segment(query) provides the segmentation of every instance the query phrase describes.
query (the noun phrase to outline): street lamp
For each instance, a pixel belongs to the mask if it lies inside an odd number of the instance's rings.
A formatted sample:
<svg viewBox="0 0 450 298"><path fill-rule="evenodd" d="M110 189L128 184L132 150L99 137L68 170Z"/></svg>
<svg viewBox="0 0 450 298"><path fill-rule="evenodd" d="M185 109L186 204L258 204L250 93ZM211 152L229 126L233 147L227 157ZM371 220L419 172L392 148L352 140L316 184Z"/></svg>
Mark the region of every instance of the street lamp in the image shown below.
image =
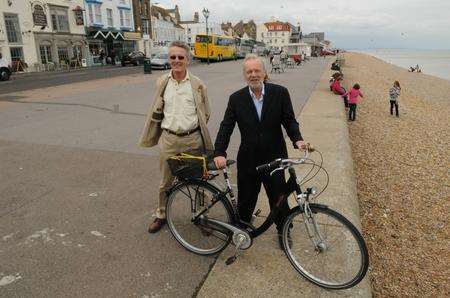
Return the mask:
<svg viewBox="0 0 450 298"><path fill-rule="evenodd" d="M209 66L209 41L208 26L208 21L209 13L210 13L208 9L206 8L204 8L202 12L204 17L205 17L206 21L206 29L207 41L206 45L207 45L207 63Z"/></svg>

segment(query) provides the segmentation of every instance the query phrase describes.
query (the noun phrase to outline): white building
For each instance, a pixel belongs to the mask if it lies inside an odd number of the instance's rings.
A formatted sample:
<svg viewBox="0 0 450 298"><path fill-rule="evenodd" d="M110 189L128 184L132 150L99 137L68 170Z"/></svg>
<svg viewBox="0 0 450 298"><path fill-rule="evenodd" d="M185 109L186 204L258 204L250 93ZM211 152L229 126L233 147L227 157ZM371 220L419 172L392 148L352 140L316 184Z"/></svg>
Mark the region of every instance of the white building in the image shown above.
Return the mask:
<svg viewBox="0 0 450 298"><path fill-rule="evenodd" d="M178 40L185 41L186 37L184 28L179 24L179 15L177 5L173 10L168 10L158 6L153 5L151 6L152 14L152 30L153 40L155 45L168 45L170 42ZM173 13L174 10L177 12Z"/></svg>
<svg viewBox="0 0 450 298"><path fill-rule="evenodd" d="M129 52L137 49L137 41L141 39L140 33L134 32L134 23L131 0L85 0L86 29L87 39L89 47L89 51L91 58L89 63L96 64L101 63L100 58L102 51L105 57L115 57L115 60L120 60L123 53Z"/></svg>
<svg viewBox="0 0 450 298"><path fill-rule="evenodd" d="M23 62L27 65L29 70L38 70L44 65L51 63L55 65L70 64L78 64L86 53L83 10L83 0L68 1L62 0L33 0L31 1L0 1L0 50L7 61L13 64L14 70L21 70Z"/></svg>
<svg viewBox="0 0 450 298"><path fill-rule="evenodd" d="M256 37L257 41L261 41L265 43L268 48L272 49L281 50L283 46L284 46L290 43L291 34L292 32L291 27L288 23L277 21L268 22L261 25L257 26L257 30Z"/></svg>

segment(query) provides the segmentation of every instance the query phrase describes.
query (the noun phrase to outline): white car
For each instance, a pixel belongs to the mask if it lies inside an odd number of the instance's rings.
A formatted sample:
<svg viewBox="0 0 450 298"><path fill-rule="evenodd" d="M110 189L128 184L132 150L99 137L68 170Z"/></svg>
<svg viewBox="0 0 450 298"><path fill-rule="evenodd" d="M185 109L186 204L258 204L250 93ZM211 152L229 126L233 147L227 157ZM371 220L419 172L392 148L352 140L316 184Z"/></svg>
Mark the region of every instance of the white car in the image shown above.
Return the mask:
<svg viewBox="0 0 450 298"><path fill-rule="evenodd" d="M5 81L9 80L9 79L11 75L11 69L9 65L7 64L6 60L1 57L1 54L0 56L0 81Z"/></svg>
<svg viewBox="0 0 450 298"><path fill-rule="evenodd" d="M156 54L151 60L151 68L154 69L163 69L165 70L171 68L170 64L168 60L168 54L166 53L158 53L160 54Z"/></svg>

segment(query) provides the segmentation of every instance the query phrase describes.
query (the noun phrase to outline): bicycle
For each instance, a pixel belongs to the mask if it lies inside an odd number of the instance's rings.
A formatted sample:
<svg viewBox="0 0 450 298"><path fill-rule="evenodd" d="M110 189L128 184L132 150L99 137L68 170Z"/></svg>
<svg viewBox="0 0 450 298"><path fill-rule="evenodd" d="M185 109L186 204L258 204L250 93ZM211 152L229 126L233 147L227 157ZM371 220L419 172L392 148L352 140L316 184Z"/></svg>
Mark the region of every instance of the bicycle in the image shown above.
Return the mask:
<svg viewBox="0 0 450 298"><path fill-rule="evenodd" d="M367 273L369 260L366 244L359 230L344 216L325 205L311 202L312 197L322 194L328 184L328 174L322 166L323 158L319 166L307 156L313 149L305 151L304 157L296 159L277 159L269 163L257 167L258 172L269 172L271 176L278 171L288 170L289 178L286 183L285 191L277 203L287 199L289 195L295 194L296 205L284 220L282 231L282 247L288 259L297 272L309 281L321 287L329 289L346 289L357 285ZM228 167L235 162L228 159L226 168L221 171L226 184L225 189L221 189L211 183L219 175L213 162L208 163L208 176L203 178L179 177L172 188L168 192L166 211L169 230L174 237L185 249L200 255L211 255L219 253L232 242L235 246L235 254L226 260L227 265L233 264L240 252L251 247L254 239L269 229L273 223L274 209L259 227L241 220L236 210L236 201L228 173ZM317 170L310 180L322 169L327 175L327 184L319 194L314 187L302 191L300 187L316 166ZM300 182L294 167L303 164L314 165L309 173ZM259 210L253 216L258 216Z"/></svg>

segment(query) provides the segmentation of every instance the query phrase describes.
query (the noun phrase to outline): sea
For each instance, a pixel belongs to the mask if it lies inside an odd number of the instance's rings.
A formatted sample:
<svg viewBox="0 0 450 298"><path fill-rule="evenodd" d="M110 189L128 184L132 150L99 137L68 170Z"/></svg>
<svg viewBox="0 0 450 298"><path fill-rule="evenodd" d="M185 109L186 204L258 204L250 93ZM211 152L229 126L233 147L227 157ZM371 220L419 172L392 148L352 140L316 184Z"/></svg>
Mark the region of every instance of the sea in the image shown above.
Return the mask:
<svg viewBox="0 0 450 298"><path fill-rule="evenodd" d="M427 50L405 49L369 49L361 50L352 50L350 51L368 54L376 57L384 61L407 69L418 64L423 73L439 77L445 79L450 80L450 50Z"/></svg>

